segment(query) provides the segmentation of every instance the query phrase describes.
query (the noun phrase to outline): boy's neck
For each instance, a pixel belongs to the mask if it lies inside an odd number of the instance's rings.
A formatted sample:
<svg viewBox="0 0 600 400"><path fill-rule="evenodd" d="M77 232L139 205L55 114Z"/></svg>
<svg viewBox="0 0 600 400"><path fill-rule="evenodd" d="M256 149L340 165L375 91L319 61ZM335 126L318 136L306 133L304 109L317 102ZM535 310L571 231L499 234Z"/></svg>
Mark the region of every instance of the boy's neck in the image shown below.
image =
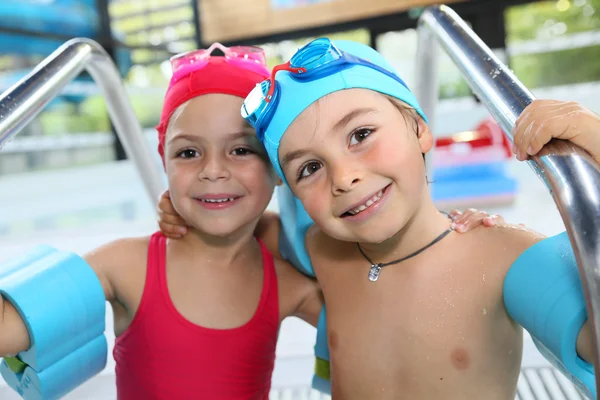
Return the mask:
<svg viewBox="0 0 600 400"><path fill-rule="evenodd" d="M193 258L199 257L203 259L218 260L217 265L227 266L238 262L253 254L249 249L256 248L257 242L255 238L254 233L258 220L254 223L249 224L235 232L226 236L215 236L191 227L188 233L184 238L176 240L181 244L181 250L186 249Z"/></svg>
<svg viewBox="0 0 600 400"><path fill-rule="evenodd" d="M439 212L434 205L428 192L418 209L409 219L399 232L388 239L380 243L360 243L360 247L369 257L374 263L385 263L399 259L419 250L427 245L450 227L451 222L447 216Z"/></svg>

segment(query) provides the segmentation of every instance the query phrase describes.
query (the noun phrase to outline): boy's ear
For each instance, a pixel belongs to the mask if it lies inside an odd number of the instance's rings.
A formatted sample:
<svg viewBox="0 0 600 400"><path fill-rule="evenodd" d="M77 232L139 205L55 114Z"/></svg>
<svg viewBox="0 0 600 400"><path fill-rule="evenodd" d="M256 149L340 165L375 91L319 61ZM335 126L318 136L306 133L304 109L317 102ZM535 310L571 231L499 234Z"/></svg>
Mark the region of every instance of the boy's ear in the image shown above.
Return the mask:
<svg viewBox="0 0 600 400"><path fill-rule="evenodd" d="M420 147L422 153L425 154L431 150L433 146L434 140L433 136L427 124L423 119L419 117L417 121L418 127L418 139Z"/></svg>

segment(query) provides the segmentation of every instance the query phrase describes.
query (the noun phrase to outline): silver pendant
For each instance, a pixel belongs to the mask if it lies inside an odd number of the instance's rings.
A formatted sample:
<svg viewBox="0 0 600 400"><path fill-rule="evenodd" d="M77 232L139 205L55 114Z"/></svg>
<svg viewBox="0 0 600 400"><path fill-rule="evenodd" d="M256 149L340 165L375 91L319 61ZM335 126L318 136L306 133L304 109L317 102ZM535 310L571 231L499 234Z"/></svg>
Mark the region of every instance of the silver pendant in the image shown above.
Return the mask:
<svg viewBox="0 0 600 400"><path fill-rule="evenodd" d="M370 269L368 277L370 281L374 282L378 280L382 266L381 264L372 264Z"/></svg>

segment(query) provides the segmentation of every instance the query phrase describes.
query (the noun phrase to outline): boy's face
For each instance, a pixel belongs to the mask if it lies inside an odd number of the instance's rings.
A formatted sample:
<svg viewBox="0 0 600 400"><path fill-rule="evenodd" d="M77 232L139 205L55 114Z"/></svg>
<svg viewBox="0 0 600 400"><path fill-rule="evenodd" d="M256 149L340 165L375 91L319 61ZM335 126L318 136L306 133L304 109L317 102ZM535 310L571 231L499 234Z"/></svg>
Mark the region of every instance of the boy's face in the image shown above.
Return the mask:
<svg viewBox="0 0 600 400"><path fill-rule="evenodd" d="M226 236L255 221L261 216L272 196L276 179L263 148L251 127L246 124L240 114L242 99L234 96L221 94L208 94L194 98L183 105L172 115L166 137L165 160L171 198L176 211L192 226L206 233L217 236Z"/></svg>
<svg viewBox="0 0 600 400"><path fill-rule="evenodd" d="M281 141L279 151L279 159L287 181L313 220L326 234L339 240L369 243L379 243L395 235L416 211L423 197L427 195L425 169L422 154L430 150L433 140L426 124L419 119L419 138L415 132L413 121L406 121L396 105L379 93L363 89L350 89L331 93L310 106L291 124Z"/></svg>

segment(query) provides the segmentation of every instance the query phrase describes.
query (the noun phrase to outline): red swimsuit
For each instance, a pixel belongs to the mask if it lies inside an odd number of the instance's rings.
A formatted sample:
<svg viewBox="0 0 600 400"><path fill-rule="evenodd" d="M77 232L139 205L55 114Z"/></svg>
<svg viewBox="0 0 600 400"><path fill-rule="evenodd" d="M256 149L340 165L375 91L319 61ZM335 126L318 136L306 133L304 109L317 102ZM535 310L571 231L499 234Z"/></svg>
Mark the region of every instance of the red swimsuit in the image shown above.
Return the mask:
<svg viewBox="0 0 600 400"><path fill-rule="evenodd" d="M267 400L269 395L279 326L278 291L273 258L261 242L264 267L264 281L258 308L249 322L237 328L221 330L200 327L188 321L177 311L169 296L166 277L166 238L158 231L151 237L148 253L147 275L142 300L136 315L129 328L116 340L113 354L116 361L117 392L119 400L185 400L189 399L224 400Z"/></svg>

